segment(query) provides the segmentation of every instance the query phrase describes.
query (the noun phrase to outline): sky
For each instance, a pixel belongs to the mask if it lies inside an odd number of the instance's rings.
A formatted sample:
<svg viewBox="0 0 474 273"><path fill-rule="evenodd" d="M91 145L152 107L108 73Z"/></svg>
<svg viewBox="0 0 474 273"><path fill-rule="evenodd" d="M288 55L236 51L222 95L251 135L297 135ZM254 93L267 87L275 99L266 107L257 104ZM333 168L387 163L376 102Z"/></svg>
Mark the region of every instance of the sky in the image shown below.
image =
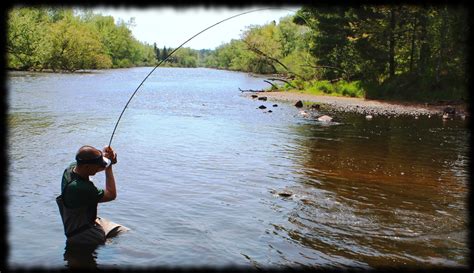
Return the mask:
<svg viewBox="0 0 474 273"><path fill-rule="evenodd" d="M222 20L237 14L244 12L264 8L268 8L263 6L251 6L244 8L212 7L208 8L196 6L197 7L177 8L170 7L148 8L119 8L97 7L93 9L94 13L113 16L116 21L121 19L127 22L133 17L135 21L135 26L131 27L132 33L137 40L151 44L156 43L158 48L163 48L163 46L175 48L202 30ZM250 25L261 25L269 23L274 20L278 23L280 18L294 14L301 6L270 6L271 10L258 11L247 14L231 19L208 30L187 43L183 46L195 49L215 49L216 47L229 42L233 39L240 39L243 31Z"/></svg>

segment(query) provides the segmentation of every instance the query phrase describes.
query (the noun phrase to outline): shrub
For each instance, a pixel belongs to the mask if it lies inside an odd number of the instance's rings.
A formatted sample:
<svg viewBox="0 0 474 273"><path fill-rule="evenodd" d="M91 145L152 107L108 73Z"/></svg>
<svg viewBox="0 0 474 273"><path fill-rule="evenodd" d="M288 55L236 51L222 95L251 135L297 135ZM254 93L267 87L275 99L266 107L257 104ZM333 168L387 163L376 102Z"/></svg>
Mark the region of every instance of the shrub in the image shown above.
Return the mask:
<svg viewBox="0 0 474 273"><path fill-rule="evenodd" d="M343 81L341 81L335 84L336 92L344 96L357 97L362 97L364 96L364 92L360 84L361 83L357 81L349 82Z"/></svg>
<svg viewBox="0 0 474 273"><path fill-rule="evenodd" d="M328 81L317 81L319 82L315 82L314 87L319 90L326 94L330 94L334 92L335 90L334 85L332 84Z"/></svg>

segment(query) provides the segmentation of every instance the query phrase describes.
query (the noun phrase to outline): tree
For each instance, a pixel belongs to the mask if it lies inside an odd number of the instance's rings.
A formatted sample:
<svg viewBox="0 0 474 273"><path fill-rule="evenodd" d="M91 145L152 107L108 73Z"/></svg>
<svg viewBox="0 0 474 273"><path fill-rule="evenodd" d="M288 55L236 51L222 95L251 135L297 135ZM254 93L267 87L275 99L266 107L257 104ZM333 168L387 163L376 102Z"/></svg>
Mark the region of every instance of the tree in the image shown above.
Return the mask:
<svg viewBox="0 0 474 273"><path fill-rule="evenodd" d="M48 30L47 40L48 42L47 49L46 67L54 71L59 70L73 72L80 69L101 68L105 68L110 67L111 63L110 57L105 52L97 33L91 28L86 25L81 24L76 18L69 16L65 16L60 20L53 23Z"/></svg>
<svg viewBox="0 0 474 273"><path fill-rule="evenodd" d="M17 8L10 10L8 16L7 51L8 67L22 70L31 69L42 69L42 60L43 51L42 45L46 32L46 28L48 21L48 15L46 11L41 9L27 8Z"/></svg>
<svg viewBox="0 0 474 273"><path fill-rule="evenodd" d="M164 60L168 55L168 51L164 45L162 52L161 59L162 60Z"/></svg>
<svg viewBox="0 0 474 273"><path fill-rule="evenodd" d="M313 32L311 36L310 51L316 60L316 66L313 68L318 68L322 70L321 75L323 79L336 80L343 78L349 78L356 72L353 60L354 56L354 48L349 38L353 36L351 25L351 20L354 15L350 7L333 6L319 8L307 7L301 9L297 14L299 18L294 20L297 24L303 24L311 28ZM303 21L301 18L305 18Z"/></svg>
<svg viewBox="0 0 474 273"><path fill-rule="evenodd" d="M161 58L159 57L161 53L159 48L156 48L156 53L155 53L157 61L158 60Z"/></svg>

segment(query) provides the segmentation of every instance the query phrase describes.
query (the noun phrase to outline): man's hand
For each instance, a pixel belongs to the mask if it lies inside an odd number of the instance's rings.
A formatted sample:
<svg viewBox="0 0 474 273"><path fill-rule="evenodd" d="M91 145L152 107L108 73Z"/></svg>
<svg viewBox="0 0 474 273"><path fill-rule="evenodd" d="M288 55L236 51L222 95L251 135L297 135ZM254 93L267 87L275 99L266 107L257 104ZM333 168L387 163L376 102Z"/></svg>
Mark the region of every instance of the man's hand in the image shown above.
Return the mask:
<svg viewBox="0 0 474 273"><path fill-rule="evenodd" d="M117 155L110 146L106 146L105 148L104 146L103 152L105 157L111 160L112 164L116 164L117 162Z"/></svg>

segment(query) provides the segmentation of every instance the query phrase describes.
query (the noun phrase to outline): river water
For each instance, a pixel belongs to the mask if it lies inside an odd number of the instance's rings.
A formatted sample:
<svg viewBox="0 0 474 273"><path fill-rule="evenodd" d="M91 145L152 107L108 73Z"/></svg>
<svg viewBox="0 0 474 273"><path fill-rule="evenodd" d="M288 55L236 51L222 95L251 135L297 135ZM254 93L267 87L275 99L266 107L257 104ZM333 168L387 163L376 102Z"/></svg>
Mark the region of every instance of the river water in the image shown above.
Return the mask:
<svg viewBox="0 0 474 273"><path fill-rule="evenodd" d="M287 266L303 266L331 268L351 268L467 266L469 262L468 237L468 145L470 134L466 121L458 119L443 122L440 117L408 117L367 119L357 114L330 112L340 122L325 124L299 116L299 110L289 103L262 102L243 97L238 89L260 89L268 86L262 79L242 73L205 69L158 68L149 78L128 107L117 129L112 145L118 154L118 163L114 168L119 198L112 202L99 204L100 216L129 227L131 231L115 238L94 249L65 250L65 237L55 198L60 192L61 175L79 147L86 144L101 148L107 145L115 123L128 98L151 68L132 68L73 74L9 72L8 77L8 234L8 265L13 268L60 268L77 264L102 268L113 266L139 267L172 266L245 266L261 268ZM105 187L103 172L93 178L99 188ZM268 106L266 110L256 109L262 104Z"/></svg>

